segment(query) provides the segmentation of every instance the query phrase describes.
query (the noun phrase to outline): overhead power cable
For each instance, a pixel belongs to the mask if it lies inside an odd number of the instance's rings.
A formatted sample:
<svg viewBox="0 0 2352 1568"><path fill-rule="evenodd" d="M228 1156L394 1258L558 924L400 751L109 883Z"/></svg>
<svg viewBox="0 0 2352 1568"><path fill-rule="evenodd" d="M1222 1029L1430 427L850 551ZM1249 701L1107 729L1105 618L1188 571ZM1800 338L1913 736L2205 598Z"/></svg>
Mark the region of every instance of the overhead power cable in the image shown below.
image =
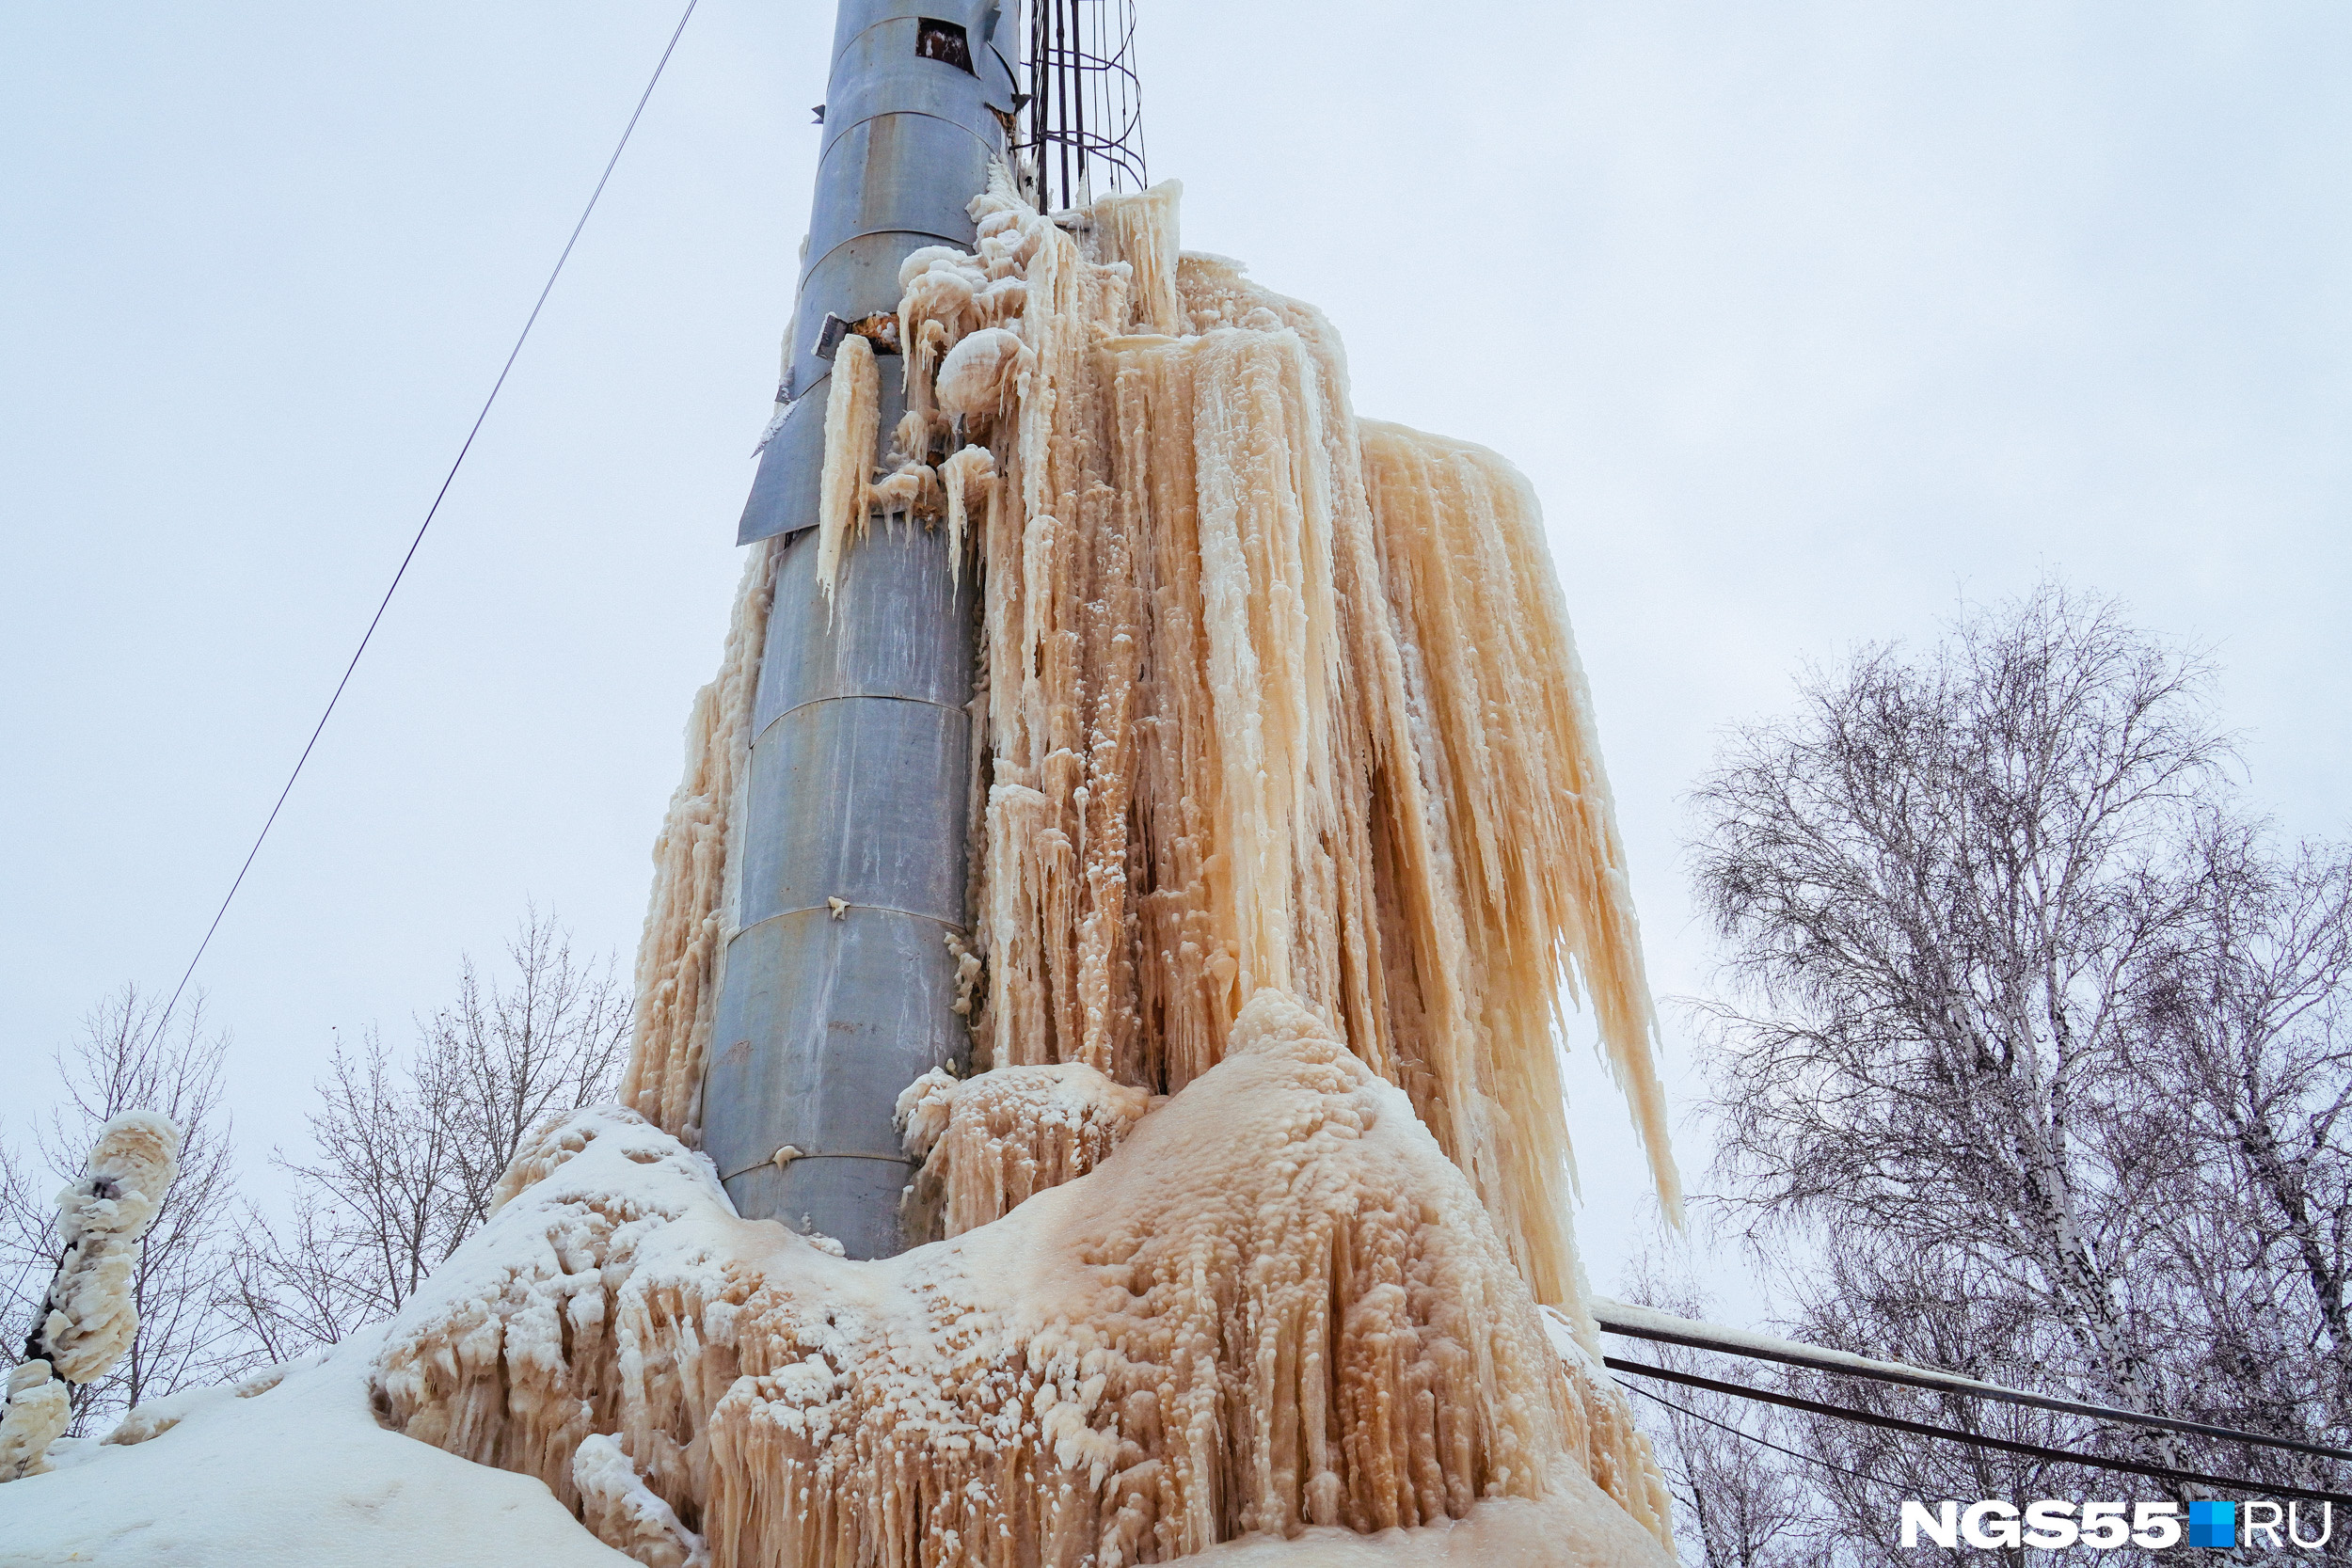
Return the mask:
<svg viewBox="0 0 2352 1568"><path fill-rule="evenodd" d="M689 0L581 213L554 264L495 380L289 776L158 1021L155 1033L161 1034L297 781L454 481L614 170L700 0Z"/></svg>
<svg viewBox="0 0 2352 1568"><path fill-rule="evenodd" d="M1623 1378L1613 1379L1620 1387L1691 1418L1742 1438L1749 1442L1791 1458L1877 1485L1894 1485L1883 1479L1768 1440L1731 1423L1714 1418L1665 1398Z"/></svg>
<svg viewBox="0 0 2352 1568"><path fill-rule="evenodd" d="M2352 1451L2237 1429L2014 1390L1949 1372L1848 1355L1820 1348L1784 1342L1761 1343L1756 1338L1646 1308L1603 1300L1595 1305L1596 1323L1606 1332L1754 1359L1763 1359L1819 1371L1985 1399L2115 1423L2123 1423L2292 1451L2342 1462L2352 1462Z"/></svg>
<svg viewBox="0 0 2352 1568"><path fill-rule="evenodd" d="M1850 1421L2023 1456L2236 1491L2352 1505L2352 1495L2231 1478L1988 1436L1824 1402L1611 1356L1603 1356L1608 1368Z"/></svg>

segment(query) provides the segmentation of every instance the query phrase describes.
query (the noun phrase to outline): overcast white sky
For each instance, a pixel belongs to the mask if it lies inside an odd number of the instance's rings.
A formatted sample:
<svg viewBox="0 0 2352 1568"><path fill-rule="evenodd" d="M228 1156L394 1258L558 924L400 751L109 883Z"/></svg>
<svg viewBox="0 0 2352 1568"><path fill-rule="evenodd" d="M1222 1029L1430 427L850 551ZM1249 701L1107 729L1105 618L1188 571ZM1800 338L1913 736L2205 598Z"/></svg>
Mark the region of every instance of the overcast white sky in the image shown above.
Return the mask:
<svg viewBox="0 0 2352 1568"><path fill-rule="evenodd" d="M2294 832L2344 831L2352 392L2352 10L2337 4L1824 3L1276 6L1139 2L1152 172L1186 182L1184 238L1325 309L1347 336L1360 411L1487 442L1534 477L1591 673L1661 995L1703 990L1708 955L1679 877L1680 801L1721 727L1785 704L1791 668L1867 639L1926 636L1962 602L2014 594L2045 569L2124 596L2146 623L2214 647L2257 791ZM15 1121L53 1093L47 1055L110 987L175 980L337 677L676 17L671 1L63 7L6 0L0 51L0 1107ZM461 949L488 954L532 897L628 962L690 693L712 670L739 558L732 545L807 211L832 6L705 0L611 190L317 755L199 974L231 1053L240 1143L260 1184L269 1146L294 1143L332 1030L405 1024L445 993ZM1606 1290L1642 1234L1643 1184L1612 1092L1590 1071L1575 1090L1591 1275ZM1689 1100L1687 1037L1669 1013L1671 1065ZM1685 1164L1705 1163L1704 1126L1685 1126Z"/></svg>

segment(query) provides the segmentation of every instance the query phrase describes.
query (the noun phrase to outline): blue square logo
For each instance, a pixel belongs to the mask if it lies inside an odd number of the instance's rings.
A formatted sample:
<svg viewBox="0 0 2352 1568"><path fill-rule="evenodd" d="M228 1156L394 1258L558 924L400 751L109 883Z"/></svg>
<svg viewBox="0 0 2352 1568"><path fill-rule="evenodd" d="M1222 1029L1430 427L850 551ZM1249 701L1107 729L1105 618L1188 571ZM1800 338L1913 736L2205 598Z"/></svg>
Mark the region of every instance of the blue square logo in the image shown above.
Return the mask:
<svg viewBox="0 0 2352 1568"><path fill-rule="evenodd" d="M2233 1501L2198 1500L2189 1502L2187 1544L2192 1547L2233 1549L2237 1544L2236 1503Z"/></svg>

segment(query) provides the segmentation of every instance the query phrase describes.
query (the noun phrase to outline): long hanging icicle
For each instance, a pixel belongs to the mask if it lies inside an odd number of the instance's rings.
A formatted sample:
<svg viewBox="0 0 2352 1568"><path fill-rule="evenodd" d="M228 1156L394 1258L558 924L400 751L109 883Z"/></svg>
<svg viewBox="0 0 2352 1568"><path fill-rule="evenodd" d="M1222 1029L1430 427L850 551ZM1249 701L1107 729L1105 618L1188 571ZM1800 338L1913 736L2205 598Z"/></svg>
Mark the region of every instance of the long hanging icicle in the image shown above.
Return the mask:
<svg viewBox="0 0 2352 1568"><path fill-rule="evenodd" d="M695 694L686 731L686 774L670 802L653 854L657 872L635 969L636 1003L632 1045L620 1095L623 1103L691 1142L698 1142L698 1102L726 943L732 928L738 864L729 848L748 776L749 730L772 592L774 546L764 541L752 547L734 603L718 675Z"/></svg>
<svg viewBox="0 0 2352 1568"><path fill-rule="evenodd" d="M1563 989L1581 978L1671 1212L1679 1194L1665 1137L1638 938L1583 682L1532 491L1491 452L1354 420L1337 336L1312 309L1255 288L1229 262L1170 255L1177 241L1174 190L1098 200L1088 228L1096 256L999 190L983 198L977 255L930 257L931 275L963 266L967 293L1023 280L1020 337L1029 353L987 436L1004 502L985 539L988 791L976 945L989 962L981 1028L999 1065L1081 1062L1154 1090L1174 1091L1212 1065L1240 1006L1263 986L1298 993L1331 1018L1365 1062L1401 1085L1486 1198L1538 1298L1573 1308L1577 1275L1565 1221L1571 1180L1558 1066Z"/></svg>
<svg viewBox="0 0 2352 1568"><path fill-rule="evenodd" d="M831 603L844 550L865 529L868 515L872 461L879 426L879 372L869 342L862 336L850 333L840 340L830 376L824 428L824 463L820 479L817 577Z"/></svg>
<svg viewBox="0 0 2352 1568"><path fill-rule="evenodd" d="M1426 714L1433 799L1441 804L1450 855L1462 882L1466 937L1478 953L1497 1036L1527 1042L1560 1029L1561 978L1581 976L1613 1073L1628 1097L1662 1203L1678 1216L1680 1198L1655 1058L1656 1029L1622 848L1599 752L1591 697L1541 530L1539 507L1525 478L1487 448L1368 420L1361 425L1364 474L1383 551L1384 578L1417 674L1416 696ZM1548 1123L1564 1101L1555 1064L1547 1053L1528 1049L1513 1064L1507 1100ZM1534 1185L1542 1173L1521 1169L1514 1180ZM1542 1141L1565 1137L1546 1126Z"/></svg>

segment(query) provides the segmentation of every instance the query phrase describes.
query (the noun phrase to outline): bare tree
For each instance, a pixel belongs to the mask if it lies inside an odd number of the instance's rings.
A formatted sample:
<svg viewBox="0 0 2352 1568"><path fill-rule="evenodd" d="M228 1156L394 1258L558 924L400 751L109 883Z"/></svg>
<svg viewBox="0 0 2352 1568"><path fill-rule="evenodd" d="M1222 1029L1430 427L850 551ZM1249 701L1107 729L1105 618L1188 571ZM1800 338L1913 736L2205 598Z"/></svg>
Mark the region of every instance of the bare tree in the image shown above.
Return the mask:
<svg viewBox="0 0 2352 1568"><path fill-rule="evenodd" d="M532 910L505 948L511 973L485 978L470 957L462 959L454 1001L421 1022L414 1054L398 1056L372 1030L356 1053L338 1044L310 1122L314 1154L308 1163L277 1157L295 1183L294 1212L274 1223L249 1211L234 1278L234 1296L251 1335L280 1358L313 1344L332 1341L394 1312L488 1215L496 1183L530 1132L551 1117L610 1097L626 1053L630 1002L608 960L593 965L575 959L564 928Z"/></svg>
<svg viewBox="0 0 2352 1568"><path fill-rule="evenodd" d="M533 908L505 947L513 977L504 986L494 976L486 986L470 957L462 961L456 1000L428 1021L418 1082L448 1130L449 1155L465 1199L465 1231L487 1217L495 1186L531 1132L550 1117L610 1097L627 1054L633 998L615 977L611 958L595 966L574 959L567 930Z"/></svg>
<svg viewBox="0 0 2352 1568"><path fill-rule="evenodd" d="M5 1142L0 1142L0 1347L22 1345L37 1328L37 1315L58 1256L52 1235L54 1208L46 1199L31 1162Z"/></svg>
<svg viewBox="0 0 2352 1568"><path fill-rule="evenodd" d="M339 1343L355 1329L385 1315L379 1296L362 1271L353 1266L353 1249L336 1214L324 1207L315 1192L298 1185L292 1196L292 1212L273 1221L256 1208L246 1208L222 1291L244 1334L266 1364L285 1363L325 1345Z"/></svg>
<svg viewBox="0 0 2352 1568"><path fill-rule="evenodd" d="M1631 1382L1636 1420L1649 1438L1675 1503L1677 1540L1685 1561L1696 1568L1793 1568L1816 1562L1819 1507L1802 1460L1794 1456L1780 1411L1692 1386L1658 1389L1647 1381ZM1685 1318L1708 1317L1708 1299L1686 1278L1672 1282L1654 1260L1645 1259L1626 1287L1628 1298ZM1677 1370L1703 1370L1700 1354L1677 1345L1644 1341L1643 1358Z"/></svg>
<svg viewBox="0 0 2352 1568"><path fill-rule="evenodd" d="M167 1021L161 1005L128 984L87 1014L81 1037L54 1058L66 1091L39 1135L52 1191L77 1177L100 1126L122 1112L137 1109L158 1112L181 1127L180 1175L139 1249L132 1288L140 1324L127 1354L111 1372L74 1392L76 1433L141 1402L235 1374L254 1360L217 1289L233 1249L235 1192L229 1114L222 1103L222 1066L229 1037L204 1034L200 995ZM8 1156L0 1181L11 1286L9 1337L20 1343L29 1334L60 1255L48 1192L37 1192L28 1163Z"/></svg>
<svg viewBox="0 0 2352 1568"><path fill-rule="evenodd" d="M1727 944L1741 1001L1720 1005L1719 1096L1733 1188L1762 1221L1820 1221L1950 1259L2030 1298L2062 1333L2054 1368L2097 1400L2144 1409L2154 1392L2130 1288L2153 1216L2145 1104L2127 1065L2136 1041L2134 985L2150 958L2174 948L2194 905L2178 855L2225 748L2206 719L2197 664L2124 625L2112 607L2048 586L2001 613L1979 612L1924 659L1867 648L1836 676L1813 675L1796 719L1742 732L1698 789L1697 892Z"/></svg>
<svg viewBox="0 0 2352 1568"><path fill-rule="evenodd" d="M2195 1370L2196 1406L2209 1418L2338 1445L2352 1427L2352 1040L2345 1016L2352 973L2352 861L2342 847L2306 843L2288 855L2275 853L2260 826L2216 814L2195 844L2193 925L2151 971L2144 993L2149 1048L2137 1060L2155 1090L2185 1108L2174 1123L2189 1180L2173 1193L2173 1276L2196 1303L2195 1333L2178 1337L2170 1353ZM2275 1457L2258 1451L2235 1457L2257 1472L2280 1469ZM2280 1480L2319 1480L2309 1464L2287 1467Z"/></svg>
<svg viewBox="0 0 2352 1568"><path fill-rule="evenodd" d="M2198 659L2126 624L2115 606L2047 583L2021 601L1968 616L1926 653L1873 646L1804 680L1795 716L1737 733L1696 791L1695 884L1725 946L1732 997L1706 1006L1726 1200L1752 1240L1802 1243L1802 1263L1786 1266L1805 1338L2138 1410L2160 1410L2339 1446L2352 1433L2352 1162L2345 1148L2352 1072L2343 1006L2352 969L2352 868L2342 850L2311 845L2282 858L2239 809ZM2113 1495L2113 1478L1810 1418L1791 1424L1824 1466L1815 1482L1848 1527L1827 1549L1836 1560L1904 1561L1879 1484L1923 1497ZM1800 1374L1780 1379L1837 1401L1958 1429L2249 1478L2336 1485L2331 1465L2284 1463L2275 1451Z"/></svg>
<svg viewBox="0 0 2352 1568"><path fill-rule="evenodd" d="M356 1055L337 1042L310 1124L315 1158L305 1164L277 1156L277 1164L294 1178L293 1213L276 1225L248 1208L233 1281L235 1297L252 1333L279 1360L312 1344L339 1341L352 1329L393 1313L477 1221L453 1148L459 1119L437 1098L448 1078L395 1059L372 1028Z"/></svg>

